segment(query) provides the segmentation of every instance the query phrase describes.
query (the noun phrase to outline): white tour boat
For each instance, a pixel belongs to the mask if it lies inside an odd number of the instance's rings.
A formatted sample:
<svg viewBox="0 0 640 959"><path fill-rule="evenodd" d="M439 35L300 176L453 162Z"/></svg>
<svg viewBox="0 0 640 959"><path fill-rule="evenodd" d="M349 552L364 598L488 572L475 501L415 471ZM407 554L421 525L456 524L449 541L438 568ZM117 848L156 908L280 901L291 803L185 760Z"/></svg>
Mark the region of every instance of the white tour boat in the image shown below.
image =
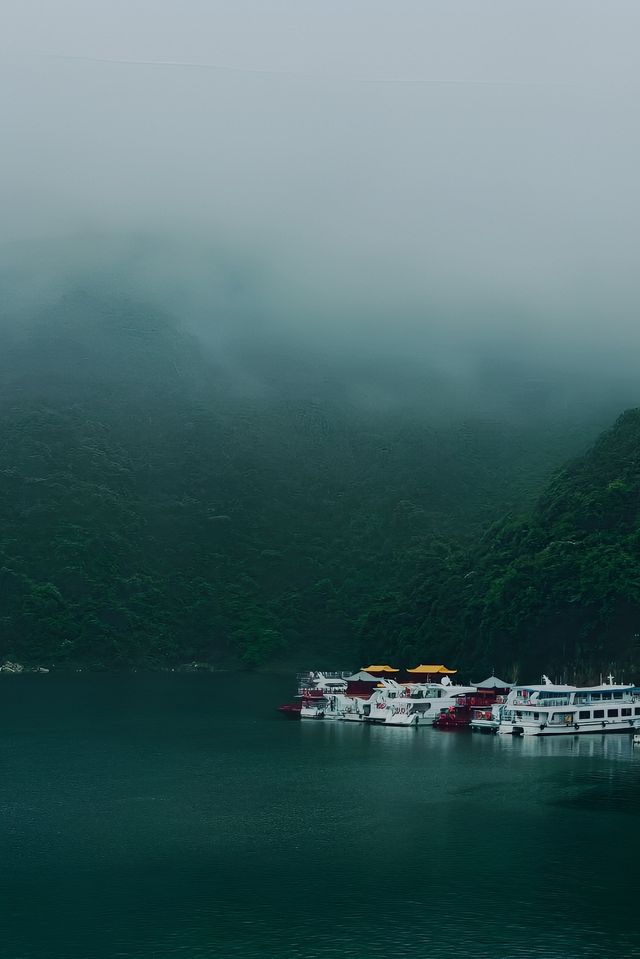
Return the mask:
<svg viewBox="0 0 640 959"><path fill-rule="evenodd" d="M329 692L320 697L303 697L301 702L300 715L300 719L333 720L342 719L345 711L350 710L354 701L343 693L333 693Z"/></svg>
<svg viewBox="0 0 640 959"><path fill-rule="evenodd" d="M331 712L335 713L337 697L343 694L347 687L346 672L332 672L310 671L312 672L298 674L298 692L293 702L284 704L278 707L279 711L290 719L313 719L336 718Z"/></svg>
<svg viewBox="0 0 640 959"><path fill-rule="evenodd" d="M584 687L554 684L544 677L544 683L539 685L517 685L502 701L494 704L490 711L477 710L472 717L471 728L518 736L572 734L602 732L629 732L640 727L640 699L637 688L630 684L615 684L611 675L608 683Z"/></svg>
<svg viewBox="0 0 640 959"><path fill-rule="evenodd" d="M379 682L368 699L353 699L339 717L342 721L353 721L390 726L407 726L432 725L437 717L457 701L456 697L463 693L475 692L475 687L457 686L450 683L415 683L404 685L392 679L384 679Z"/></svg>

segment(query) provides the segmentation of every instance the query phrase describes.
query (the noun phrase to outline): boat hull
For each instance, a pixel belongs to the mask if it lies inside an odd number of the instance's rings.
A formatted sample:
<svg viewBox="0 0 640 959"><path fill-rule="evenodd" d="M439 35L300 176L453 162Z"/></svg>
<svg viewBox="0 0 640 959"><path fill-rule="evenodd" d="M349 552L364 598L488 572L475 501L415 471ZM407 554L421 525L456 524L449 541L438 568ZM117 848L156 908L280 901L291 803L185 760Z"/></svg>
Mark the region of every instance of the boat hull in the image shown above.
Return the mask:
<svg viewBox="0 0 640 959"><path fill-rule="evenodd" d="M408 716L404 717L376 718L377 717L365 718L364 721L374 725L401 727L415 727L420 724L417 716Z"/></svg>
<svg viewBox="0 0 640 959"><path fill-rule="evenodd" d="M481 722L472 722L470 725L472 732L477 732L493 734L496 733L500 725L498 721L483 721Z"/></svg>
<svg viewBox="0 0 640 959"><path fill-rule="evenodd" d="M494 731L500 735L525 736L546 736L569 735L613 733L625 733L629 734L635 732L635 723L631 724L627 721L606 721L586 722L559 726L551 725L514 723L510 722L501 722Z"/></svg>
<svg viewBox="0 0 640 959"><path fill-rule="evenodd" d="M442 731L468 731L470 727L470 723L469 720L464 720L440 719L434 723L434 727Z"/></svg>
<svg viewBox="0 0 640 959"><path fill-rule="evenodd" d="M278 712L287 719L294 720L300 720L301 716L301 709L299 705L295 704L287 704L277 707Z"/></svg>

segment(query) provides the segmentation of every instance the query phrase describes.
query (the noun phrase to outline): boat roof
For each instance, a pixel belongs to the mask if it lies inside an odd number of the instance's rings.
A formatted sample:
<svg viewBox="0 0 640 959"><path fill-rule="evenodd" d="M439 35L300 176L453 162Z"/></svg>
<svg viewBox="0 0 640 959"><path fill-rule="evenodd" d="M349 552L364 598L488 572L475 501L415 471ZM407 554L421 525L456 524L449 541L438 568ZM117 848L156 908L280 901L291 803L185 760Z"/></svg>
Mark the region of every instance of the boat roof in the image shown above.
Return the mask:
<svg viewBox="0 0 640 959"><path fill-rule="evenodd" d="M480 689L489 689L502 688L507 689L511 688L513 684L504 681L494 675L493 675L482 682L474 683L475 686Z"/></svg>
<svg viewBox="0 0 640 959"><path fill-rule="evenodd" d="M373 671L378 672L396 673L400 670L387 665L371 665L366 667L361 667L361 670L369 672Z"/></svg>
<svg viewBox="0 0 640 959"><path fill-rule="evenodd" d="M374 677L368 672L362 670L357 672L350 676L346 677L346 682L357 682L355 681L365 682L378 683L379 681L378 677Z"/></svg>
<svg viewBox="0 0 640 959"><path fill-rule="evenodd" d="M452 696L476 691L476 686L464 686L451 684L447 685L437 682L418 682L409 684L405 683L399 683L393 679L380 679L377 683L377 688L393 691L406 690L410 692L407 698L413 698L419 691L436 690L444 689L450 692Z"/></svg>
<svg viewBox="0 0 640 959"><path fill-rule="evenodd" d="M457 670L452 670L441 664L437 665L420 664L417 666L407 670L408 673L417 674L453 674L457 673Z"/></svg>
<svg viewBox="0 0 640 959"><path fill-rule="evenodd" d="M514 689L524 689L532 692L537 691L598 691L627 690L635 688L632 683L626 684L608 684L608 683L588 685L579 687L574 685L564 684L522 684L518 683L513 686Z"/></svg>

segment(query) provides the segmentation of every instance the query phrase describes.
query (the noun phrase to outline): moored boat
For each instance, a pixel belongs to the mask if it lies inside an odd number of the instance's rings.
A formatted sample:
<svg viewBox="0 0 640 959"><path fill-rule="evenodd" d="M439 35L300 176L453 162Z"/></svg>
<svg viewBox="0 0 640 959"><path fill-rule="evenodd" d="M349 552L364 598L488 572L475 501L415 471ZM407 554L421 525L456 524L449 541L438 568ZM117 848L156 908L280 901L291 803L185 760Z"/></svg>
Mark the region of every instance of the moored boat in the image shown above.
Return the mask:
<svg viewBox="0 0 640 959"><path fill-rule="evenodd" d="M288 718L305 719L337 719L347 722L375 723L380 725L399 726L432 725L440 713L448 708L460 695L475 692L475 687L454 685L450 677L457 672L443 665L421 665L404 671L388 665L370 665L353 674L313 672L298 675L299 687L295 701L279 707L279 711Z"/></svg>
<svg viewBox="0 0 640 959"><path fill-rule="evenodd" d="M355 715L351 713L344 719L389 726L412 726L433 725L440 714L454 704L459 695L475 692L475 687L454 686L447 678L447 682L435 683L416 683L402 684L393 679L382 680L367 701L362 702Z"/></svg>
<svg viewBox="0 0 640 959"><path fill-rule="evenodd" d="M283 704L277 707L278 711L283 714L286 718L298 720L301 718L301 710L302 706L301 702L294 702Z"/></svg>
<svg viewBox="0 0 640 959"><path fill-rule="evenodd" d="M489 715L472 716L471 727L479 730L486 729L502 734L521 736L541 736L603 732L630 732L640 727L640 697L636 688L630 684L615 684L611 675L608 683L582 687L552 683L545 677L545 683L538 685L517 685L505 698L492 706Z"/></svg>
<svg viewBox="0 0 640 959"><path fill-rule="evenodd" d="M312 671L298 675L298 691L294 701L277 707L278 711L288 718L297 719L313 719L336 718L336 697L344 693L347 689L346 672L331 672Z"/></svg>
<svg viewBox="0 0 640 959"><path fill-rule="evenodd" d="M498 698L509 693L511 685L495 676L492 676L475 686L475 692L459 694L451 705L439 715L434 723L434 727L443 730L470 730L471 718L479 713L486 715L491 714L491 708Z"/></svg>

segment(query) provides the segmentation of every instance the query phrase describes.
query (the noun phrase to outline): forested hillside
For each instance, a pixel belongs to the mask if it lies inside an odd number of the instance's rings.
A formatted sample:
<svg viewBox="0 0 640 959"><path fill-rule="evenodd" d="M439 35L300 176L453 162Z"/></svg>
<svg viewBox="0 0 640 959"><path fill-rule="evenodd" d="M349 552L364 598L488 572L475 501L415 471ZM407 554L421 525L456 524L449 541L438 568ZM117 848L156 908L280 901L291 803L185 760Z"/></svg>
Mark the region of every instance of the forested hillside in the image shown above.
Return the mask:
<svg viewBox="0 0 640 959"><path fill-rule="evenodd" d="M553 636L563 636L576 622L585 643L593 643L593 620L583 599L595 581L590 610L605 589L590 561L575 582L585 536L598 537L598 566L633 577L622 561L631 554L616 541L638 487L627 474L611 476L612 488L585 516L619 507L618 526L576 533L567 514L575 512L571 474L551 487L530 524L502 523L470 553L458 551L506 510L524 510L568 451L580 449L594 432L593 422L521 416L458 415L446 422L431 415L428 382L419 401L394 405L354 402L335 372L319 371L317 356L273 342L244 343L244 371L182 328L172 316L133 300L77 291L40 310L25 324L4 327L0 355L0 657L47 665L105 667L174 665L190 660L257 665L272 661L352 663L360 641L398 656L433 648L482 660L514 639L522 649L535 641L542 591L548 615L560 597L538 582L552 564L566 594ZM429 570L406 597L403 588L421 568ZM625 629L631 614L614 604ZM597 622L613 623L602 605ZM378 605L379 597L391 591L397 597Z"/></svg>
<svg viewBox="0 0 640 959"><path fill-rule="evenodd" d="M408 660L419 650L437 648L442 654L475 666L479 670L496 669L514 676L540 671L593 679L598 670L636 671L640 665L640 410L630 410L587 452L552 478L532 511L522 519L504 518L466 548L449 547L431 551L421 564L420 572L406 589L379 602L366 621L362 642L380 654Z"/></svg>

